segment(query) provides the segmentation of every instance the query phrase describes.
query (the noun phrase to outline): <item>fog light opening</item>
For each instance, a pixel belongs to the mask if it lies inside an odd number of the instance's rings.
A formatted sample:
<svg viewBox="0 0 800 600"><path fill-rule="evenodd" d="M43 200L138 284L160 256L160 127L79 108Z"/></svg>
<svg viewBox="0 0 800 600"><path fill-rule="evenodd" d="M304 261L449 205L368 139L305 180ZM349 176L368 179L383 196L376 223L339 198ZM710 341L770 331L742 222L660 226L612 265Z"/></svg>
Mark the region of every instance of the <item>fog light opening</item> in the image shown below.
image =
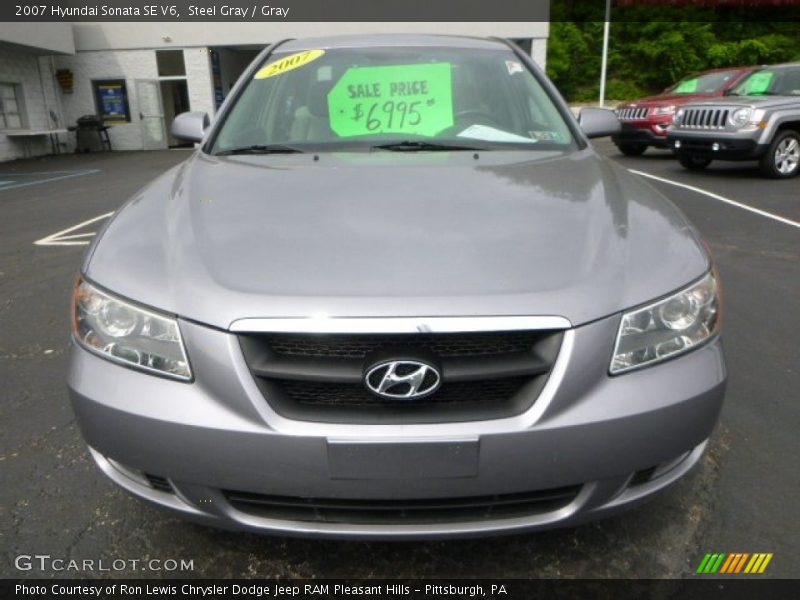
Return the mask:
<svg viewBox="0 0 800 600"><path fill-rule="evenodd" d="M634 474L628 484L628 487L633 487L644 484L648 482L652 479L655 472L658 466L651 466L651 467L637 471Z"/></svg>
<svg viewBox="0 0 800 600"><path fill-rule="evenodd" d="M174 490L169 480L161 476L145 473L145 476L149 483L150 487L159 491L168 493L173 494Z"/></svg>
<svg viewBox="0 0 800 600"><path fill-rule="evenodd" d="M658 479L672 471L686 460L690 455L692 451L688 451L672 459L635 472L631 477L628 483L629 488L642 485Z"/></svg>
<svg viewBox="0 0 800 600"><path fill-rule="evenodd" d="M115 470L124 476L141 485L150 486L150 483L145 474L141 471L123 464L107 456L103 456Z"/></svg>

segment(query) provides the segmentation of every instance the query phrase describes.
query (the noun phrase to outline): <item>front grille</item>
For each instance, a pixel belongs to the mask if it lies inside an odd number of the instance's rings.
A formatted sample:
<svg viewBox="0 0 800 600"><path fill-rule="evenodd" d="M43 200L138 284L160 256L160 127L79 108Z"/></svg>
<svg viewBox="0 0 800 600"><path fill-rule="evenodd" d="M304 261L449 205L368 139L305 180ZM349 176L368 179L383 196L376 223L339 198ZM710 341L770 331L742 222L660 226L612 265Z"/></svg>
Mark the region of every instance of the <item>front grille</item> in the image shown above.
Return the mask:
<svg viewBox="0 0 800 600"><path fill-rule="evenodd" d="M275 354L324 358L334 357L351 358L363 358L369 353L380 349L412 346L417 349L429 351L441 357L479 356L521 352L529 351L539 339L541 333L533 331L514 331L510 332L485 332L435 335L429 334L380 335L370 334L329 334L305 335L277 333L266 334L261 338Z"/></svg>
<svg viewBox="0 0 800 600"><path fill-rule="evenodd" d="M578 485L553 489L500 495L469 497L397 500L348 499L328 498L307 498L265 495L238 491L224 491L227 500L237 510L255 516L265 518L330 523L375 524L410 524L467 522L520 517L547 513L561 509L574 500L580 490Z"/></svg>
<svg viewBox="0 0 800 600"><path fill-rule="evenodd" d="M464 421L503 417L521 413L532 405L547 379L561 344L562 332L557 330L526 330L485 332L386 334L324 334L258 333L241 334L239 338L244 357L265 399L276 412L291 418L318 422L389 423ZM371 366L388 360L418 360L435 366L441 374L441 386L429 395L414 399L380 397L369 390L364 383L364 375Z"/></svg>
<svg viewBox="0 0 800 600"><path fill-rule="evenodd" d="M386 399L381 402L390 403L397 407L406 407L463 403L501 402L517 393L528 380L525 376L512 378L490 379L472 382L456 382L446 383L435 393L411 404L409 401L400 399L394 400ZM358 406L367 407L375 404L377 398L361 384L347 384L310 382L285 380L280 383L287 396L295 402L309 406Z"/></svg>
<svg viewBox="0 0 800 600"><path fill-rule="evenodd" d="M684 111L680 127L690 129L725 129L728 116L730 110L723 108L687 108Z"/></svg>
<svg viewBox="0 0 800 600"><path fill-rule="evenodd" d="M641 120L646 118L648 114L649 110L648 108L636 107L638 108L622 108L617 110L617 115L620 120Z"/></svg>

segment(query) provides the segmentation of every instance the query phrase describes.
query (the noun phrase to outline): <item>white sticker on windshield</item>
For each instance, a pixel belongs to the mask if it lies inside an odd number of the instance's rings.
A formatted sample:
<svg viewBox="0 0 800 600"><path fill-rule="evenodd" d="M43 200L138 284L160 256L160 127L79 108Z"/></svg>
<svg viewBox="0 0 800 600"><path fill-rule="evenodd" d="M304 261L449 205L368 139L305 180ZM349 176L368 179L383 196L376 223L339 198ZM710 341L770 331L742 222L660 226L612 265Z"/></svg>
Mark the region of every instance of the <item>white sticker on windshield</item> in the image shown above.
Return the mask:
<svg viewBox="0 0 800 600"><path fill-rule="evenodd" d="M550 131L528 131L529 135L534 139L538 141L558 141L560 135L556 132Z"/></svg>
<svg viewBox="0 0 800 600"><path fill-rule="evenodd" d="M504 61L507 68L509 75L513 75L515 73L521 73L525 71L522 66L519 62L515 61Z"/></svg>
<svg viewBox="0 0 800 600"><path fill-rule="evenodd" d="M516 134L501 130L486 125L474 124L456 135L459 137L496 142L514 142L535 143L537 140L524 137Z"/></svg>

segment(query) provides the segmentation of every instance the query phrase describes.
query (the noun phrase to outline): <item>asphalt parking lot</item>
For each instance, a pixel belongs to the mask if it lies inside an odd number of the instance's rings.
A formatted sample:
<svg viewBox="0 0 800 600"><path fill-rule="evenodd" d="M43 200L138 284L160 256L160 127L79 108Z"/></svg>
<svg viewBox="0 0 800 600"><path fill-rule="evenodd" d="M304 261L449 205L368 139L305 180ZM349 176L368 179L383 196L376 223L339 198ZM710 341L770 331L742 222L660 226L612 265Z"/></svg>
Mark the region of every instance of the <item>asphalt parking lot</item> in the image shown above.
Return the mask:
<svg viewBox="0 0 800 600"><path fill-rule="evenodd" d="M86 244L105 218L142 184L188 156L185 151L72 155L0 164L0 406L0 463L3 473L0 501L3 577L84 576L82 572L18 571L13 564L19 554L44 554L67 559L193 559L194 571L167 574L190 577L670 577L691 576L705 552L774 552L774 557L763 577L794 577L800 573L800 469L796 468L800 445L800 342L800 180L771 181L760 178L754 164L714 164L704 173L686 173L666 151L650 151L640 158L623 158L608 141L599 141L596 148L624 166L644 174L687 214L712 247L723 279L726 304L724 338L730 374L726 406L705 458L697 472L647 505L619 517L573 529L481 540L383 543L316 541L227 533L199 527L165 515L125 495L97 472L79 435L66 394L69 291ZM167 573L124 570L101 575L158 576Z"/></svg>

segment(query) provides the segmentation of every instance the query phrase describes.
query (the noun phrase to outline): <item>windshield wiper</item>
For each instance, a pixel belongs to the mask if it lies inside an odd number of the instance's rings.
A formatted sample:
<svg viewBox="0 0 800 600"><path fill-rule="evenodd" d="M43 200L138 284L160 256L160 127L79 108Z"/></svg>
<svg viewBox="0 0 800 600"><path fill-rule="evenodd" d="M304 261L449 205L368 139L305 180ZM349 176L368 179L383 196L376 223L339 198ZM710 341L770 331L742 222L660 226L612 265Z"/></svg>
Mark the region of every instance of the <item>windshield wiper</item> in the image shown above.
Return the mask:
<svg viewBox="0 0 800 600"><path fill-rule="evenodd" d="M258 154L279 154L304 153L305 151L299 148L282 144L268 144L264 145L254 145L246 146L224 150L216 153L216 155Z"/></svg>
<svg viewBox="0 0 800 600"><path fill-rule="evenodd" d="M438 142L412 141L406 141L394 142L371 146L371 149L376 149L394 151L470 151L487 150L488 148Z"/></svg>

